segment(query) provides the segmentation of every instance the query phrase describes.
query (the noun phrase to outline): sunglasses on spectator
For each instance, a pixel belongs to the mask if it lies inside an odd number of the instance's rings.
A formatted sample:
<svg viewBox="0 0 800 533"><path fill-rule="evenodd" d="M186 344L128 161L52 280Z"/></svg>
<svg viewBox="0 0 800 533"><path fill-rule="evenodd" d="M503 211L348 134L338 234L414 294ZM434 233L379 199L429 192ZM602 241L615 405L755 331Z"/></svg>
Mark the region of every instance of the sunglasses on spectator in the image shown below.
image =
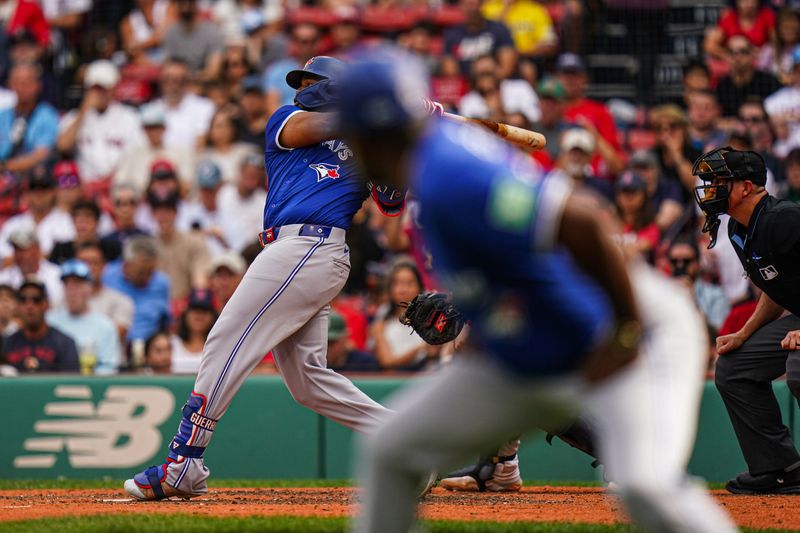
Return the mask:
<svg viewBox="0 0 800 533"><path fill-rule="evenodd" d="M750 48L733 48L728 51L733 55L749 55L751 52Z"/></svg>
<svg viewBox="0 0 800 533"><path fill-rule="evenodd" d="M40 304L44 302L45 298L40 295L20 295L17 300L21 303L28 303L28 302L36 304Z"/></svg>
<svg viewBox="0 0 800 533"><path fill-rule="evenodd" d="M246 66L243 62L239 61L235 61L237 62L229 62L226 64L226 68L231 68L236 67L240 68Z"/></svg>
<svg viewBox="0 0 800 533"><path fill-rule="evenodd" d="M303 45L312 45L317 43L318 42L318 38L313 38L303 39L295 38L295 42L298 44Z"/></svg>
<svg viewBox="0 0 800 533"><path fill-rule="evenodd" d="M746 116L741 118L742 122L755 124L762 123L766 120L764 116L752 116L748 117Z"/></svg>
<svg viewBox="0 0 800 533"><path fill-rule="evenodd" d="M137 202L133 199L119 199L114 201L115 206L131 206L136 205Z"/></svg>

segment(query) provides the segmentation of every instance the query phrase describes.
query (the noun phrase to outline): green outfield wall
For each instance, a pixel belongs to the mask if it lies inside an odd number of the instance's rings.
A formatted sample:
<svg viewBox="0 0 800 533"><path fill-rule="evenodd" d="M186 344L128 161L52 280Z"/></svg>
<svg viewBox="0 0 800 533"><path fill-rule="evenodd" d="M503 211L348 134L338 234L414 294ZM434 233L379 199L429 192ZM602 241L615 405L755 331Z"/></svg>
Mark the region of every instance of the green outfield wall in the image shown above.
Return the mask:
<svg viewBox="0 0 800 533"><path fill-rule="evenodd" d="M130 377L99 378L63 377L28 377L0 380L0 405L5 406L5 422L0 430L0 478L120 478L163 460L166 447L180 420L179 410L192 386L192 377ZM277 375L249 377L216 432L205 461L216 478L346 478L352 476L353 433L296 404ZM726 411L712 383L706 383L697 443L690 465L691 472L713 481L723 481L745 469ZM587 457L556 440L551 447L536 433L525 438L520 452L523 477L532 480L594 480L598 476ZM406 380L373 378L354 380L368 394L380 402L404 385ZM800 414L784 382L777 382L774 387L785 418L800 440Z"/></svg>

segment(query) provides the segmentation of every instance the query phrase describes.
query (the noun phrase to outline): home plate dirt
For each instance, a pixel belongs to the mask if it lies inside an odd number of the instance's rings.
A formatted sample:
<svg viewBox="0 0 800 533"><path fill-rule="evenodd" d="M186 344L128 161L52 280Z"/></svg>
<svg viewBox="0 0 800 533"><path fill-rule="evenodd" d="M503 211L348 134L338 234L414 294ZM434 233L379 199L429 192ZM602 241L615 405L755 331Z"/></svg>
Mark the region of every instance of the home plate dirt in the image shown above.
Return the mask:
<svg viewBox="0 0 800 533"><path fill-rule="evenodd" d="M122 490L95 489L89 490L0 490L0 521L19 520L65 516L119 513L189 513L223 517L259 515L331 516L345 516L351 514L355 493L351 488L250 488L246 489L212 489L206 496L189 501L139 502L128 500ZM422 503L422 516L432 519L501 521L552 521L608 524L625 521L620 504L600 488L539 486L524 488L521 492L509 494L475 493L453 493L437 487ZM740 526L759 528L800 529L800 513L795 512L800 504L800 496L739 496L720 491L712 491L719 503L728 510Z"/></svg>

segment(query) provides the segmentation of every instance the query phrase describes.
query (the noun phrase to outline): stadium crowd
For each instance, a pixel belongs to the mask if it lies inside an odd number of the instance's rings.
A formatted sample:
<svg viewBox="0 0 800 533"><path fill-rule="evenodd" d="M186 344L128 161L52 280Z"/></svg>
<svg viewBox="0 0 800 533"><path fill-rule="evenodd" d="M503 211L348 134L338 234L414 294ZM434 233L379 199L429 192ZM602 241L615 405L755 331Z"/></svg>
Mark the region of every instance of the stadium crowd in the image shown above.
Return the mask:
<svg viewBox="0 0 800 533"><path fill-rule="evenodd" d="M684 60L682 94L674 100L654 98L655 67L670 0L458 0L456 4L411 0L377 0L371 4L349 0L135 0L0 0L0 329L3 335L0 363L22 372L44 371L195 373L209 329L260 248L257 240L269 180L264 171L264 127L271 112L294 99L284 75L316 54L346 57L355 45L389 39L421 58L431 71L433 98L463 115L509 123L545 133L548 147L531 155L544 170L559 169L614 204L629 238L648 261L691 286L712 335L737 331L754 310L756 295L727 242L707 251L693 194L692 162L705 151L723 145L759 151L768 165L770 194L800 202L800 2L735 0L706 29L702 50ZM386 218L367 200L348 233L352 270L344 292L334 300L329 333L328 365L342 371L415 371L447 359L452 349L427 346L396 319L405 303L434 283L428 270L431 259L415 242L413 197L403 217ZM623 13L638 71L635 100L606 102L589 98L593 84L587 60L600 12Z"/></svg>

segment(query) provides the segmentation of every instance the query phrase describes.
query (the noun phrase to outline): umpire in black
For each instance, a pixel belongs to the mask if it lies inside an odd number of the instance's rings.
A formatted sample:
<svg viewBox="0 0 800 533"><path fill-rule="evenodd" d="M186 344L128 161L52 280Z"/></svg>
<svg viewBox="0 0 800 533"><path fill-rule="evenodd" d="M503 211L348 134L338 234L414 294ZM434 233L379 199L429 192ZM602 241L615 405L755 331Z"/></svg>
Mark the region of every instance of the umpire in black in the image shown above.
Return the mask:
<svg viewBox="0 0 800 533"><path fill-rule="evenodd" d="M728 233L732 244L750 280L763 291L753 315L738 332L717 338L716 345L720 356L717 362L715 382L727 409L749 470L729 481L725 487L732 493L755 494L800 493L800 456L795 448L789 429L782 422L780 410L770 383L786 372L788 386L796 399L800 399L800 256L800 204L775 199L766 192L766 167L760 155L750 151L737 151L727 147L714 150L700 157L694 164L693 173L705 183L695 189L696 201L707 217L703 230L711 234L711 248L715 243L721 213L729 214Z"/></svg>

